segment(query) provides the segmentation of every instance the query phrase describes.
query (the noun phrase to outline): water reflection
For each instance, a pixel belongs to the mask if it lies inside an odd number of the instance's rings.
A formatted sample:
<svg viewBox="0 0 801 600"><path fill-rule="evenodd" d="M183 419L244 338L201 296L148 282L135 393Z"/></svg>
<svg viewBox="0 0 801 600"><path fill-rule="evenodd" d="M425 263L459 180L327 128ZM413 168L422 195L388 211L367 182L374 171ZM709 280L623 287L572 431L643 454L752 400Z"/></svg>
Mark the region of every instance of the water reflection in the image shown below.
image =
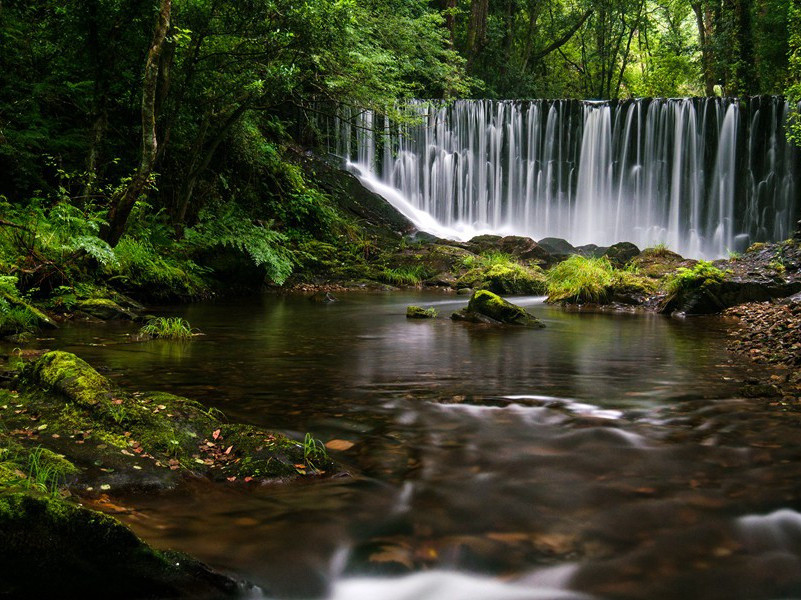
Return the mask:
<svg viewBox="0 0 801 600"><path fill-rule="evenodd" d="M614 597L619 598L766 598L801 595L801 573L797 510L801 508L801 448L796 417L738 397L731 377L740 371L721 350L722 331L711 321L679 321L653 316L566 313L532 299L524 300L547 325L545 330L496 329L448 321L406 321L406 304L436 304L443 315L465 303L433 294L344 295L340 303L321 307L302 298L267 296L233 303L203 304L173 309L206 334L181 347L158 342L124 343L134 328L120 323L100 328L63 328L49 344L72 349L132 387L158 389L198 398L238 419L356 444L338 456L354 474L351 478L255 488L191 483L175 494L124 498L138 510L126 517L139 533L160 545L190 552L218 567L238 573L263 586L271 597L496 598ZM505 584L488 576L510 578Z"/></svg>

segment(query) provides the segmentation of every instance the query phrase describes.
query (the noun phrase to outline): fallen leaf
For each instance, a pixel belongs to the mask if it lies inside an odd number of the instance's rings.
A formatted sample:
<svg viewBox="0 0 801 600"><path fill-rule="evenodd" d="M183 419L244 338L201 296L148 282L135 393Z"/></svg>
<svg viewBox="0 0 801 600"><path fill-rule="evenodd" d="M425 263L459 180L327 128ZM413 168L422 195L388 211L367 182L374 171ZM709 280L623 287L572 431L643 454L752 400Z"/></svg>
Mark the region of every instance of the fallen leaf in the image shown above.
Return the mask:
<svg viewBox="0 0 801 600"><path fill-rule="evenodd" d="M232 445L228 447L224 452L225 455L229 455L233 447Z"/></svg>
<svg viewBox="0 0 801 600"><path fill-rule="evenodd" d="M327 449L337 451L346 451L350 449L354 446L354 443L346 440L339 439L329 440L325 445Z"/></svg>
<svg viewBox="0 0 801 600"><path fill-rule="evenodd" d="M212 436L214 440L217 440L219 438L221 431L220 429L216 429L213 433Z"/></svg>

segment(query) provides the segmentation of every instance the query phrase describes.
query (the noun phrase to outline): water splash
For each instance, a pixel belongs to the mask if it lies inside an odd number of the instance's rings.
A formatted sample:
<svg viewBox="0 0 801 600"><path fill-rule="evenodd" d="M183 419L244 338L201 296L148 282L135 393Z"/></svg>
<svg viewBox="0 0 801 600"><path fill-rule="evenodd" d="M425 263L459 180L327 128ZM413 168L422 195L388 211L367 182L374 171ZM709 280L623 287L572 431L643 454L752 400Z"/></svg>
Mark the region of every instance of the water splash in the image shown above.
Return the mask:
<svg viewBox="0 0 801 600"><path fill-rule="evenodd" d="M366 185L389 200L421 229L439 236L462 240L482 233L519 234L534 237L563 237L575 245L631 241L642 247L662 243L687 256L719 257L755 242L788 238L799 210L799 152L786 142L784 130L789 104L779 97L748 99L644 99L615 103L567 101L459 101L449 104L416 101L404 106L420 123L395 127L368 111L345 111L329 125L330 150L350 161Z"/></svg>

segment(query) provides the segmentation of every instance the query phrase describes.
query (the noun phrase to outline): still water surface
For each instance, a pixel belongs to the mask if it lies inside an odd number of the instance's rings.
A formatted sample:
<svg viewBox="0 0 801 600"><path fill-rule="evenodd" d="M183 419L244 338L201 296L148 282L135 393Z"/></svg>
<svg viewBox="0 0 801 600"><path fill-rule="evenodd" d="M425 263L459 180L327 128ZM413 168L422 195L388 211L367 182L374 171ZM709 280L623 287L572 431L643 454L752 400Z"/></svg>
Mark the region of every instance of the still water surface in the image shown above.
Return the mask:
<svg viewBox="0 0 801 600"><path fill-rule="evenodd" d="M301 438L307 430L322 440L348 440L354 447L335 454L352 476L274 486L224 486L195 482L170 493L122 498L137 511L123 518L154 545L190 552L215 567L251 580L275 598L498 600L576 598L801 598L801 481L801 427L797 416L736 395L745 369L724 351L724 326L713 320L675 320L657 316L570 313L532 298L516 299L547 324L544 330L497 329L452 322L445 317L466 300L417 292L388 294L344 293L336 304L320 305L298 296L269 296L165 309L159 314L182 315L205 334L188 343L129 342L130 323L64 327L48 345L74 351L129 388L161 390L192 397L223 410L233 419L279 429ZM439 308L442 318L429 321L405 320L405 307L412 303Z"/></svg>

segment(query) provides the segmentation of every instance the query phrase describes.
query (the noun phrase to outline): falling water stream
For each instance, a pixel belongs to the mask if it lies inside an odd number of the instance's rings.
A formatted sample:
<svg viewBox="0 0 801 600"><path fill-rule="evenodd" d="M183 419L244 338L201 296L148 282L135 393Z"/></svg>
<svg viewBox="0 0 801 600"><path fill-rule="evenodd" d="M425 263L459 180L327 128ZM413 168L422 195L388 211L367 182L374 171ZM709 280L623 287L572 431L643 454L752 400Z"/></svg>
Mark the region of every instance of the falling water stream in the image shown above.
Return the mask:
<svg viewBox="0 0 801 600"><path fill-rule="evenodd" d="M448 238L465 239L482 232L565 238L574 245L606 245L626 240L644 247L661 243L689 257L720 257L759 241L775 241L788 238L801 205L801 174L798 151L786 141L784 129L790 104L778 97L757 97L748 99L643 99L611 103L568 100L413 102L400 109L417 118L414 124L397 126L369 111L347 110L320 124L328 134L329 151L347 159L366 185L406 212L412 209L424 212L429 219L411 219L419 228Z"/></svg>
<svg viewBox="0 0 801 600"><path fill-rule="evenodd" d="M801 426L800 414L738 395L748 367L724 351L725 327L719 320L570 312L544 304L540 298L516 298L548 325L543 330L496 329L439 319L415 322L404 318L408 303L437 307L444 318L466 301L424 291L382 294L349 293L327 307L298 296L275 295L163 309L186 318L205 334L188 343L130 341L135 324L67 325L39 344L76 352L127 388L162 390L188 396L225 411L231 419L284 430L301 440L306 431L325 441L346 440L354 446L336 454L351 476L274 485L225 485L194 481L166 493L111 493L114 504L133 509L119 516L155 546L187 551L215 567L258 584L267 598L332 598L336 600L538 600L596 598L753 600L801 597Z"/></svg>

